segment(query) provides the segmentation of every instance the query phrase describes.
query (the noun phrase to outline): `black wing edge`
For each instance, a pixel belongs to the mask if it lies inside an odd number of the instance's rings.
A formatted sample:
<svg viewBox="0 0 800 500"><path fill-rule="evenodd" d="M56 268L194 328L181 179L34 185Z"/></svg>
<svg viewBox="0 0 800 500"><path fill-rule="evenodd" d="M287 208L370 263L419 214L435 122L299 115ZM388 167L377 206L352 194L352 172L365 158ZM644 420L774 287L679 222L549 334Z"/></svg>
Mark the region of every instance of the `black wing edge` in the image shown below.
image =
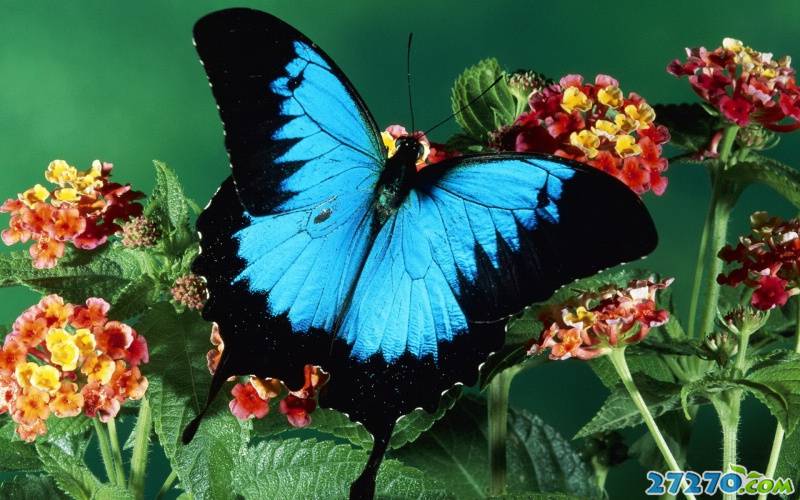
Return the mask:
<svg viewBox="0 0 800 500"><path fill-rule="evenodd" d="M270 82L283 75L287 63L296 56L292 42L301 41L315 48L342 82L359 107L359 111L375 133L377 144L381 145L375 120L353 86L332 59L310 40L290 25L270 14L249 8L233 8L213 12L198 20L193 29L194 43L206 73L223 122L226 145L238 194L242 203L252 215L263 215L284 201L290 194L280 192L279 185L301 165L286 165L276 169L272 162L293 145L294 141L271 141L271 136L288 121L278 113L284 96L275 95L270 89Z"/></svg>

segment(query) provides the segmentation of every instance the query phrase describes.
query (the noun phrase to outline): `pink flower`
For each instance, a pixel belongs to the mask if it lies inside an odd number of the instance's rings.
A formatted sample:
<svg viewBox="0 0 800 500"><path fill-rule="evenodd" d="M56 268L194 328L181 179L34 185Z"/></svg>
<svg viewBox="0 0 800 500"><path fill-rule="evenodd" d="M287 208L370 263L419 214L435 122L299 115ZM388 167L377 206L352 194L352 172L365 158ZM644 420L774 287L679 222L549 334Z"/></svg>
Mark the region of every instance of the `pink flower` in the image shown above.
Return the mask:
<svg viewBox="0 0 800 500"><path fill-rule="evenodd" d="M231 393L235 398L229 402L229 407L232 413L238 418L244 420L254 417L257 418L263 418L269 411L269 407L268 402L261 398L255 388L250 384L240 384L234 386Z"/></svg>

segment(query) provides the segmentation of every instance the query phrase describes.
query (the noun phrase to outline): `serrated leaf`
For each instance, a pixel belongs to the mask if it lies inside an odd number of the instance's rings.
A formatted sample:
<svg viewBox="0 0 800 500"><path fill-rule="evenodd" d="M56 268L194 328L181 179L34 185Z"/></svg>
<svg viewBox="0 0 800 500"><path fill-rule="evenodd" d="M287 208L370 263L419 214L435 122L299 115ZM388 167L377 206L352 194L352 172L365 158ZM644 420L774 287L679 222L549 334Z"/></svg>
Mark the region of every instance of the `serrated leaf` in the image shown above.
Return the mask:
<svg viewBox="0 0 800 500"><path fill-rule="evenodd" d="M100 250L89 252L69 249L56 267L49 269L36 269L32 267L30 257L25 252L14 252L0 255L0 287L22 285L42 294L56 293L64 297L66 301L81 303L88 297L93 296L103 297L112 302L120 291L129 283L131 278L140 272L138 266L125 255L124 250L116 246L109 245Z"/></svg>
<svg viewBox="0 0 800 500"><path fill-rule="evenodd" d="M747 389L763 403L764 403L776 419L783 425L787 435L792 435L800 419L800 361L795 360L768 366L749 372L744 379L736 380Z"/></svg>
<svg viewBox="0 0 800 500"><path fill-rule="evenodd" d="M0 483L0 498L11 500L60 500L69 498L60 491L56 486L52 478L44 475L31 475L17 475L6 481Z"/></svg>
<svg viewBox="0 0 800 500"><path fill-rule="evenodd" d="M721 127L718 119L710 115L698 104L665 104L663 105L654 105L657 123L666 126L669 130L671 138L669 144L691 152L703 151L708 146L715 132Z"/></svg>
<svg viewBox="0 0 800 500"><path fill-rule="evenodd" d="M41 463L37 454L33 446L20 440L15 437L15 424L9 421L0 428L0 471L4 472L35 471L41 469Z"/></svg>
<svg viewBox="0 0 800 500"><path fill-rule="evenodd" d="M233 485L235 490L247 499L276 498L347 498L351 483L359 476L367 458L367 452L349 445L311 439L304 440L292 438L288 439L263 441L249 448L237 458ZM420 471L404 465L395 460L384 460L377 477L376 498L450 498L448 491Z"/></svg>
<svg viewBox="0 0 800 500"><path fill-rule="evenodd" d="M485 143L489 133L498 129L503 126L512 124L516 118L517 103L504 77L485 94L471 105L467 106L472 100L488 89L498 79L506 75L496 59L490 58L481 61L475 65L466 69L455 81L451 94L452 107L454 112L461 111L455 115L455 119L465 133L478 143Z"/></svg>
<svg viewBox="0 0 800 500"><path fill-rule="evenodd" d="M779 459L774 476L790 478L794 481L795 485L800 484L800 432L795 432L788 436L784 439Z"/></svg>
<svg viewBox="0 0 800 500"><path fill-rule="evenodd" d="M122 500L133 499L127 490L111 487L100 482L85 465L82 461L65 453L58 448L45 443L36 443L36 449L44 468L53 479L61 490L77 500Z"/></svg>
<svg viewBox="0 0 800 500"><path fill-rule="evenodd" d="M392 456L420 469L440 481L459 499L484 498L488 487L487 428L485 400L465 395L444 417L412 444L391 452ZM564 491L584 497L599 497L592 474L571 448L569 442L537 418L525 412L518 412L512 409L509 418L508 438L509 488L511 492Z"/></svg>
<svg viewBox="0 0 800 500"><path fill-rule="evenodd" d="M575 438L587 437L593 434L621 429L634 426L643 423L642 416L624 386L620 384L613 388L611 393L595 416L576 434ZM681 386L677 384L666 383L641 374L636 377L636 384L652 415L656 417L677 408L680 402L680 394Z"/></svg>
<svg viewBox="0 0 800 500"><path fill-rule="evenodd" d="M165 233L169 234L173 231L187 227L189 220L189 207L181 185L174 171L161 161L154 161L156 180L155 186L145 211L148 216L153 218L162 225L162 229L166 229Z"/></svg>
<svg viewBox="0 0 800 500"><path fill-rule="evenodd" d="M766 185L782 196L796 207L800 207L800 171L769 157L755 154L751 154L746 161L740 161L728 171L728 174L744 185L757 182Z"/></svg>
<svg viewBox="0 0 800 500"><path fill-rule="evenodd" d="M422 434L427 431L453 407L462 395L463 391L463 386L456 386L445 392L440 400L438 408L433 414L421 409L417 409L399 419L396 424L389 445L390 449L400 448L414 441Z"/></svg>
<svg viewBox="0 0 800 500"><path fill-rule="evenodd" d="M249 441L249 422L240 422L231 414L222 398L211 408L191 443L187 445L181 444L181 435L185 427L199 412L206 399L210 378L206 365L205 355L209 348L210 324L202 320L197 313L188 311L178 314L169 303L159 303L145 313L137 324L137 330L147 338L152 350L147 374L150 381L148 395L152 408L154 429L165 452L183 487L197 499L224 499L234 497L230 487L235 458Z"/></svg>
<svg viewBox="0 0 800 500"><path fill-rule="evenodd" d="M344 439L361 448L370 448L374 442L370 433L359 423L353 422L345 415L335 410L318 408L311 415L311 424L304 428L325 433ZM273 401L269 414L260 419L252 420L253 432L257 436L276 437L280 434L282 439L284 433L290 436L295 433L302 433L306 431L297 429L288 424L286 417L277 410L277 402Z"/></svg>

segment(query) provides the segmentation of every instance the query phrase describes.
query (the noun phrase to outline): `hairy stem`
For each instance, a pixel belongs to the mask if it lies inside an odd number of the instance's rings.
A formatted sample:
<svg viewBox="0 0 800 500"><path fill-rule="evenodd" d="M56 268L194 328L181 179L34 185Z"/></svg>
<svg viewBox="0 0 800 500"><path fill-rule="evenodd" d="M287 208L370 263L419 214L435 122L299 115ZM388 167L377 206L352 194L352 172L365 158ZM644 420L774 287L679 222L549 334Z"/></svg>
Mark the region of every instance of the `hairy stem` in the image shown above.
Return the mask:
<svg viewBox="0 0 800 500"><path fill-rule="evenodd" d="M98 441L98 445L105 470L108 481L113 484L117 484L117 478L112 451L110 446L109 437L106 430L96 417L93 420L95 431Z"/></svg>
<svg viewBox="0 0 800 500"><path fill-rule="evenodd" d="M130 480L129 487L135 499L140 500L144 498L144 491L149 443L149 439L152 427L152 414L148 399L145 397L141 401L137 422L135 429L134 443L130 467Z"/></svg>
<svg viewBox="0 0 800 500"><path fill-rule="evenodd" d="M116 476L116 485L124 486L126 483L125 473L123 467L122 455L114 418L110 418L106 424L108 428L110 445L113 456Z"/></svg>
<svg viewBox="0 0 800 500"><path fill-rule="evenodd" d="M489 497L505 495L506 490L507 468L507 432L508 410L508 399L511 383L518 370L516 367L511 367L497 374L491 381L488 388L488 414L489 456L490 474L491 478L489 490Z"/></svg>
<svg viewBox="0 0 800 500"><path fill-rule="evenodd" d="M163 484L155 498L155 500L159 500L171 489L177 478L177 473L172 469L170 473L165 480Z"/></svg>
<svg viewBox="0 0 800 500"><path fill-rule="evenodd" d="M618 375L643 418L645 423L661 454L670 470L675 471L682 471L674 456L641 394L636 386L625 358L625 348L616 348L611 350L609 357ZM686 498L690 500L696 500L692 494L685 494Z"/></svg>
<svg viewBox="0 0 800 500"><path fill-rule="evenodd" d="M770 454L766 470L764 476L768 478L773 478L775 473L780 456L785 435L785 431L781 424L777 423ZM800 354L800 296L797 300L798 304L796 323L795 340L795 352ZM766 500L768 494L759 494L759 500Z"/></svg>

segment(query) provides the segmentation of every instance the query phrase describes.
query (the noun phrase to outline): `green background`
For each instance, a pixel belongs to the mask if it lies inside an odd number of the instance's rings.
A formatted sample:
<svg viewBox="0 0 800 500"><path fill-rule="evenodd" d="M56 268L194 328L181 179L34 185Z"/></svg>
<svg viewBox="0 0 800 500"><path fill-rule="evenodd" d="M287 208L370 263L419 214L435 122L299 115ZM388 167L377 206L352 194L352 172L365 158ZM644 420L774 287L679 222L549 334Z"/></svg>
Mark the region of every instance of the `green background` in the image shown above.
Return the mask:
<svg viewBox="0 0 800 500"><path fill-rule="evenodd" d="M9 197L39 181L49 160L60 157L84 169L96 157L115 163L114 179L149 193L153 183L151 159L164 160L178 172L190 196L204 204L228 171L217 112L191 42L192 23L206 12L237 4L221 1L122 2L96 1L52 2L1 2L0 13L0 197ZM577 71L591 79L598 71L618 77L625 92L636 91L652 103L695 101L687 82L668 75L664 68L671 59L684 56L684 46L718 46L725 35L741 39L758 50L800 56L797 27L800 20L800 3L794 1L548 2L483 1L374 2L363 0L345 2L242 2L278 15L313 39L337 61L361 93L381 126L408 121L405 80L405 44L408 31L415 34L413 64L416 119L422 129L450 113L449 86L460 71L482 58L494 55L507 69L532 68L554 77ZM675 286L679 307L685 314L700 227L709 193L705 170L695 165L673 165L669 172L670 185L663 197L645 196L660 231L661 246L642 264L677 279ZM583 363L554 363L516 378L511 403L535 412L570 437L604 400L605 392ZM764 469L774 421L748 400L741 447L744 465ZM713 415L706 406L699 414L699 431L694 434L689 461L696 470L717 468L720 446ZM793 209L763 187L752 187L734 212L732 235L745 230L748 213L764 208L789 217ZM612 498L636 498L645 489L644 472L633 460L611 473L609 486ZM37 297L20 289L4 289L0 291L0 324L9 323ZM800 147L797 135L786 137L773 154L787 163L796 163ZM637 235L626 232L624 213L615 220L593 221L618 234L621 244ZM167 473L162 459L152 471L155 488ZM443 140L456 129L453 123L438 130L433 139Z"/></svg>

